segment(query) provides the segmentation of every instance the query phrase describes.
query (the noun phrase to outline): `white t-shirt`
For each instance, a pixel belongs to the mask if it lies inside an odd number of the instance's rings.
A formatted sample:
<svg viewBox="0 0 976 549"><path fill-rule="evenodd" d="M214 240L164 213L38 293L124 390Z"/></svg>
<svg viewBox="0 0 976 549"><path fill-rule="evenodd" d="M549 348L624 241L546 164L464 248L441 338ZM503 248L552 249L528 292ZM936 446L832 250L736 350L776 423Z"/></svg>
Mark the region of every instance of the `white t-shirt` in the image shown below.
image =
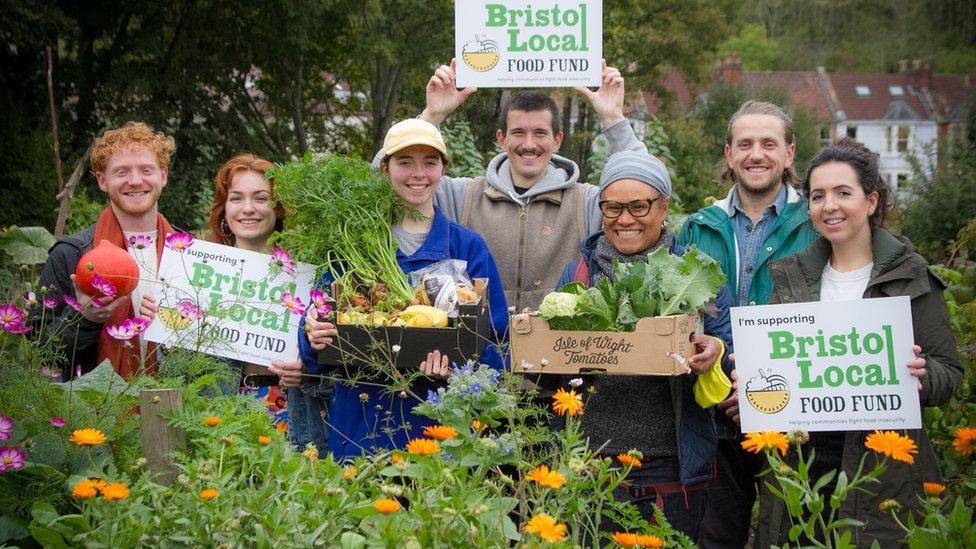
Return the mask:
<svg viewBox="0 0 976 549"><path fill-rule="evenodd" d="M868 285L873 267L873 262L857 270L846 272L841 272L833 269L828 261L822 273L820 292L820 302L855 300L861 299Z"/></svg>
<svg viewBox="0 0 976 549"><path fill-rule="evenodd" d="M155 292L157 273L157 258L156 247L157 231L153 230L149 232L133 232L123 231L128 244L128 252L136 261L139 266L140 274L138 285L131 295L132 311L136 317L139 313L142 296L146 294L151 294ZM140 335L140 363L144 365L147 347L147 343Z"/></svg>

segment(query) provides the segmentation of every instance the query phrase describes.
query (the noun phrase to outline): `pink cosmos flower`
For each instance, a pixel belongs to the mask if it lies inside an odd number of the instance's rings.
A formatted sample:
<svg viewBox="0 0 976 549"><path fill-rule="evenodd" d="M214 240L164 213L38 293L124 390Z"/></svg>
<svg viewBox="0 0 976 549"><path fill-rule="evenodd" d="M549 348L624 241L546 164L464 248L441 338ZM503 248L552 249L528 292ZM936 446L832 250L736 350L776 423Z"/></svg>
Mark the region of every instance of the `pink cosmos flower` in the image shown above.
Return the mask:
<svg viewBox="0 0 976 549"><path fill-rule="evenodd" d="M112 298L117 294L117 289L113 283L95 273L92 280L92 286L105 297Z"/></svg>
<svg viewBox="0 0 976 549"><path fill-rule="evenodd" d="M141 250L149 246L153 243L151 235L135 235L130 237L128 241L130 246L135 248Z"/></svg>
<svg viewBox="0 0 976 549"><path fill-rule="evenodd" d="M26 453L17 447L10 448L4 447L0 447L0 473L3 473L9 470L19 469L25 466Z"/></svg>
<svg viewBox="0 0 976 549"><path fill-rule="evenodd" d="M62 418L58 417L51 417L50 420L49 420L52 426L58 428L62 427L66 425L66 421Z"/></svg>
<svg viewBox="0 0 976 549"><path fill-rule="evenodd" d="M26 306L31 307L35 306L38 302L35 292L29 290L23 297Z"/></svg>
<svg viewBox="0 0 976 549"><path fill-rule="evenodd" d="M15 331L22 328L26 317L25 313L13 303L4 303L0 305L0 327L5 331L15 333L22 333Z"/></svg>
<svg viewBox="0 0 976 549"><path fill-rule="evenodd" d="M290 275L294 275L297 264L292 259L291 255L285 249L276 246L272 251L271 258L272 258L272 262L282 269L286 273Z"/></svg>
<svg viewBox="0 0 976 549"><path fill-rule="evenodd" d="M165 246L168 248L178 252L182 252L190 247L194 240L193 236L191 234L183 232L179 232L177 233L172 233L166 236L164 242Z"/></svg>
<svg viewBox="0 0 976 549"><path fill-rule="evenodd" d="M58 304L58 300L53 297L44 297L42 301L45 308L52 309L56 308Z"/></svg>
<svg viewBox="0 0 976 549"><path fill-rule="evenodd" d="M183 300L178 302L176 308L180 315L192 321L198 319L202 318L207 315L202 308L191 300Z"/></svg>
<svg viewBox="0 0 976 549"><path fill-rule="evenodd" d="M32 329L30 326L22 324L6 331L10 333L17 334L24 334L29 333Z"/></svg>
<svg viewBox="0 0 976 549"><path fill-rule="evenodd" d="M13 431L14 423L12 419L4 415L0 415L0 441L4 441L9 440Z"/></svg>
<svg viewBox="0 0 976 549"><path fill-rule="evenodd" d="M281 304L295 314L299 315L304 314L305 306L298 297L294 296L289 292L284 292L281 299Z"/></svg>
<svg viewBox="0 0 976 549"><path fill-rule="evenodd" d="M106 333L110 336L118 340L127 341L136 336L136 332L127 324L128 320L116 325L106 326Z"/></svg>
<svg viewBox="0 0 976 549"><path fill-rule="evenodd" d="M149 320L143 317L136 317L124 320L122 324L128 329L134 332L135 335L141 334L143 332L148 328L150 324Z"/></svg>
<svg viewBox="0 0 976 549"><path fill-rule="evenodd" d="M82 307L78 301L72 296L65 294L62 296L66 304L73 308L73 309L81 313Z"/></svg>
<svg viewBox="0 0 976 549"><path fill-rule="evenodd" d="M59 371L51 370L45 366L40 369L41 373L50 377L55 380L59 380L61 376L61 372Z"/></svg>
<svg viewBox="0 0 976 549"><path fill-rule="evenodd" d="M332 308L325 295L321 290L313 289L310 293L310 298L311 302L310 307L314 307L317 313L320 318L326 316L331 312Z"/></svg>

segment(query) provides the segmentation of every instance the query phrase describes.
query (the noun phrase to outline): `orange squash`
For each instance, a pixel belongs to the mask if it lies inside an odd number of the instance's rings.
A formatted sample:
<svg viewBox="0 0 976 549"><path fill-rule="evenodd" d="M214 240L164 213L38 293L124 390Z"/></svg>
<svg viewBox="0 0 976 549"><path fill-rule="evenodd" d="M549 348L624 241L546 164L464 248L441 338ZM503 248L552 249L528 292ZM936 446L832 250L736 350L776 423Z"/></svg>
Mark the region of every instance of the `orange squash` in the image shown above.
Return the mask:
<svg viewBox="0 0 976 549"><path fill-rule="evenodd" d="M101 240L99 244L80 258L75 271L75 281L79 289L95 298L104 295L93 287L93 281L96 274L111 283L116 289L116 297L128 295L137 287L140 274L138 265L134 258L126 251L107 240Z"/></svg>

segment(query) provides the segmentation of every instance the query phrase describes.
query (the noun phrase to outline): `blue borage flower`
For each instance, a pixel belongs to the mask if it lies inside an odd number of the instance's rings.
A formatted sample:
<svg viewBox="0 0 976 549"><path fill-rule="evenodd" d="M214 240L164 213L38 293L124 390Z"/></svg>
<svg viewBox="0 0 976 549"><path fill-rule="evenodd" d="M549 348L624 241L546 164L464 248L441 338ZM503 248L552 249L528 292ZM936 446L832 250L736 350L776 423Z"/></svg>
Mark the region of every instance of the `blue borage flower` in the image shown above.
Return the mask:
<svg viewBox="0 0 976 549"><path fill-rule="evenodd" d="M434 405L440 404L441 398L439 393L432 390L428 390L427 397L426 401Z"/></svg>

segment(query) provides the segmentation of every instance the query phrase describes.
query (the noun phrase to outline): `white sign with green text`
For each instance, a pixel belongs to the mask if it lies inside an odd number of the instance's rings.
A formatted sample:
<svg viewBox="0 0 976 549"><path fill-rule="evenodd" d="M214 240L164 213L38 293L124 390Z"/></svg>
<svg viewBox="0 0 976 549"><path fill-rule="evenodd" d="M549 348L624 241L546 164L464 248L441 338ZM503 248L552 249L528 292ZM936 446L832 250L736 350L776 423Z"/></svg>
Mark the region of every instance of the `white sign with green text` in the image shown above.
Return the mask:
<svg viewBox="0 0 976 549"><path fill-rule="evenodd" d="M293 360L298 357L297 336L302 304L307 305L314 275L314 266L260 253L193 239L191 245L182 250L164 249L158 272L157 316L144 334L147 340L268 367L272 359Z"/></svg>
<svg viewBox="0 0 976 549"><path fill-rule="evenodd" d="M456 80L459 87L554 87L599 86L601 78L602 38L602 0L456 0L455 5L455 45L457 64Z"/></svg>
<svg viewBox="0 0 976 549"><path fill-rule="evenodd" d="M742 432L803 430L810 431L829 431L922 428L917 380L910 375L907 365L913 358L913 329L909 297L894 297L849 301L734 307L731 311Z"/></svg>

